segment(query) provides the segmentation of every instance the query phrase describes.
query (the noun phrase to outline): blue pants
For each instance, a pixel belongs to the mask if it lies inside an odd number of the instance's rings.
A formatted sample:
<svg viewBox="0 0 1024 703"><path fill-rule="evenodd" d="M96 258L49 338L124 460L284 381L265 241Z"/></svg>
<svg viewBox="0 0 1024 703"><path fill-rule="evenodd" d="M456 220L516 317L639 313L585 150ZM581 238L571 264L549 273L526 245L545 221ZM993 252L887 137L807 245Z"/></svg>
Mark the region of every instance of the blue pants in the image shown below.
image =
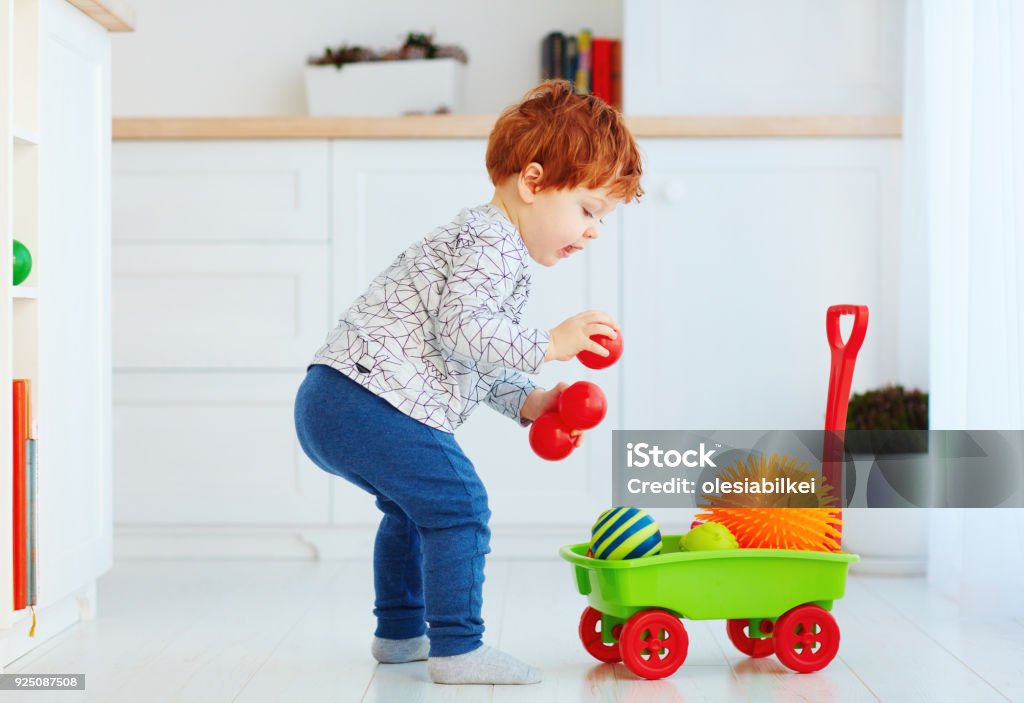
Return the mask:
<svg viewBox="0 0 1024 703"><path fill-rule="evenodd" d="M402 413L392 405L328 365L311 365L296 396L294 414L298 439L306 455L323 470L346 479L376 497L376 504L383 513L374 546L374 566L376 637L402 639L428 634L431 656L453 656L481 647L484 628L481 613L485 555L490 552L489 510L486 491L473 466L451 434L430 427Z"/></svg>

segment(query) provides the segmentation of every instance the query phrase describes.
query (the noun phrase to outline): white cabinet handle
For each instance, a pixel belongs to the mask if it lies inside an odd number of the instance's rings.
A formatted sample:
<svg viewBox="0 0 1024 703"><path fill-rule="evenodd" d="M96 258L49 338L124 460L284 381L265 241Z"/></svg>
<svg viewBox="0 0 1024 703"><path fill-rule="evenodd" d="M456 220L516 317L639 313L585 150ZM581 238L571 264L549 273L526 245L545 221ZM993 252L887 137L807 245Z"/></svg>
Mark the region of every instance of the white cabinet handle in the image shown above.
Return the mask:
<svg viewBox="0 0 1024 703"><path fill-rule="evenodd" d="M686 187L684 183L680 181L673 181L666 186L664 192L665 199L670 203L677 204L683 201L686 195Z"/></svg>

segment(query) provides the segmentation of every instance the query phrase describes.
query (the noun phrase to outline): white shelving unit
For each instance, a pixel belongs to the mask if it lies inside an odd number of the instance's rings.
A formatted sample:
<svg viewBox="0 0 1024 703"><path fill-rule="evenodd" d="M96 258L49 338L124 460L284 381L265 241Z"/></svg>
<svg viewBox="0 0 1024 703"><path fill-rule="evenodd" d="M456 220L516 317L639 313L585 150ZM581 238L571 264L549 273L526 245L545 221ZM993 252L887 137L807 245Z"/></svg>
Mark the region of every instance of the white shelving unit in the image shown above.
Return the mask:
<svg viewBox="0 0 1024 703"><path fill-rule="evenodd" d="M111 565L112 543L110 417L110 52L103 2L73 3L66 0L0 0L0 247L11 253L15 238L27 246L33 259L28 279L14 287L9 263L0 274L0 518L0 669L80 619L91 618L95 610L95 581ZM36 546L35 577L37 605L14 611L12 381L18 377L31 379L32 436L37 440ZM37 626L30 636L34 613Z"/></svg>
<svg viewBox="0 0 1024 703"><path fill-rule="evenodd" d="M0 211L3 215L3 250L10 253L15 239L22 241L33 255L33 266L29 278L18 286L13 286L9 265L4 267L2 282L4 311L0 328L3 344L0 368L0 428L0 466L4 467L0 474L0 511L5 539L0 542L0 629L17 627L30 614L28 609L13 611L13 557L12 522L14 499L12 485L12 379L27 378L31 380L31 405L34 410L38 399L38 350L39 287L41 263L36 256L39 239L39 4L34 0L0 0L3 53L0 60L3 70L0 86L0 105L4 108L0 117L0 162L3 166Z"/></svg>

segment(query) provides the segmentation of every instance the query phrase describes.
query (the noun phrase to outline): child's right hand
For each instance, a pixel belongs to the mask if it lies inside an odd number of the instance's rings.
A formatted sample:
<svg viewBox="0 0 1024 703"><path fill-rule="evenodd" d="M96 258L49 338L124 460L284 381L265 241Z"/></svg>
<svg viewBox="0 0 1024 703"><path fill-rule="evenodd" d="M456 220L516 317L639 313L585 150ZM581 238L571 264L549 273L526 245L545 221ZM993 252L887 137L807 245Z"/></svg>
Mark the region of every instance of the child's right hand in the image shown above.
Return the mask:
<svg viewBox="0 0 1024 703"><path fill-rule="evenodd" d="M604 335L615 339L618 335L618 324L609 314L599 311L591 310L576 315L567 319L551 330L549 343L544 361L556 360L563 361L569 360L584 350L591 351L600 356L609 356L609 351L589 338L594 335Z"/></svg>

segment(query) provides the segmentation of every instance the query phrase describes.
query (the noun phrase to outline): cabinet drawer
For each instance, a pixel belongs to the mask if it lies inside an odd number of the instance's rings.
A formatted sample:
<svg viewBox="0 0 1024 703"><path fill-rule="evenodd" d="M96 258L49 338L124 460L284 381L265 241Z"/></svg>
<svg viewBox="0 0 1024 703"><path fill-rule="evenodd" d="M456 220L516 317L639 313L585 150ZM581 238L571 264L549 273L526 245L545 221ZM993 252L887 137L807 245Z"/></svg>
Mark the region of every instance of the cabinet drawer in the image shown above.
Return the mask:
<svg viewBox="0 0 1024 703"><path fill-rule="evenodd" d="M327 524L332 477L315 466L302 451L295 434L293 415L294 398L305 372L282 373L158 373L114 373L113 384L114 512L118 524L180 523Z"/></svg>
<svg viewBox="0 0 1024 703"><path fill-rule="evenodd" d="M115 241L276 240L327 240L328 234L327 214L328 149L326 140L115 142L112 169L112 233Z"/></svg>
<svg viewBox="0 0 1024 703"><path fill-rule="evenodd" d="M329 326L327 244L215 244L159 245L118 243L113 246L113 361L115 369L146 368L303 368L325 338Z"/></svg>

